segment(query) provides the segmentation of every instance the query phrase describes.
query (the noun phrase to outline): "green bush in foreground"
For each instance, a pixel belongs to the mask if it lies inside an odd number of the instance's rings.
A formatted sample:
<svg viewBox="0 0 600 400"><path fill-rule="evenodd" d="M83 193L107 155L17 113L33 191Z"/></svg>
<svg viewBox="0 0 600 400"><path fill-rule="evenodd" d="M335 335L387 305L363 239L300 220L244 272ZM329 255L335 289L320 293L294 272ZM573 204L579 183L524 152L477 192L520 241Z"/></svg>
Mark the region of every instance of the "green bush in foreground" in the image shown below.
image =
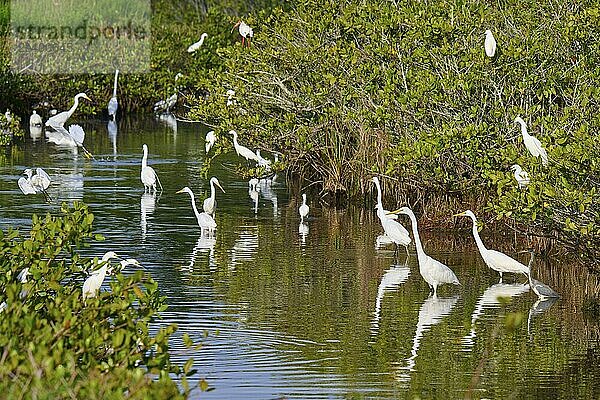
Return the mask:
<svg viewBox="0 0 600 400"><path fill-rule="evenodd" d="M171 325L159 329L154 336L149 333L149 324L166 306L163 297L159 296L156 281L140 271L126 276L119 273L114 277L107 277L110 281L110 290L100 292L98 296L84 301L82 297L82 283L87 271L97 268L98 259L81 258L76 251L93 239L102 240L92 233L93 216L85 205L76 203L73 208L62 207L62 216L33 217L31 232L26 237L14 230L0 233L0 302L5 302L5 308L0 314L0 389L3 398L75 398L98 399L127 397L136 398L184 398L189 388L185 377L183 394L168 374L191 375L191 359L183 369L173 364L170 359L168 341L177 326ZM25 268L30 268L26 283L22 283L16 276Z"/></svg>

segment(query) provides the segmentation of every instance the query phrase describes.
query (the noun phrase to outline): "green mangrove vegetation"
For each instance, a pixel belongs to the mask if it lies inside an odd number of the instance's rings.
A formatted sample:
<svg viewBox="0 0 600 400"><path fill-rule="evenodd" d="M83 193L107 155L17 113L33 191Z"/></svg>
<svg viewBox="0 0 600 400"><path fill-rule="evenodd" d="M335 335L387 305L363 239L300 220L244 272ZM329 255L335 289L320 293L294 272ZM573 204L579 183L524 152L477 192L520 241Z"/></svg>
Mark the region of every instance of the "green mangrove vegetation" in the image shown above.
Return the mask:
<svg viewBox="0 0 600 400"><path fill-rule="evenodd" d="M191 388L185 375L192 375L192 360L180 367L170 361L168 337L177 329L175 325L166 325L150 333L148 325L166 309L165 298L159 295L157 282L141 271L124 274L119 271L110 278L110 291L102 291L98 296L84 300L82 296L82 283L88 272L98 268L98 258L91 259L80 256L79 250L94 241L104 239L92 231L94 216L82 203L75 203L73 207L63 205L60 216L33 217L31 230L26 236L15 230L0 231L0 297L3 301L0 322L0 346L2 353L0 367L0 387L5 398L120 398L126 395L130 398L184 398ZM183 379L181 389L172 379L173 374Z"/></svg>

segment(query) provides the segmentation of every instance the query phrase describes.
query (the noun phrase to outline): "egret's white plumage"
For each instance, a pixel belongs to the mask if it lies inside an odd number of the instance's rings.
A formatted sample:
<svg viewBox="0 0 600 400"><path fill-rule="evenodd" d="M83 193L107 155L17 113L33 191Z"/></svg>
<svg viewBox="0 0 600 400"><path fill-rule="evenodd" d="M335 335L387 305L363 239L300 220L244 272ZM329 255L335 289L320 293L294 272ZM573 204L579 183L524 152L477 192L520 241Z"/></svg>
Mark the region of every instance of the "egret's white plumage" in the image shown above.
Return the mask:
<svg viewBox="0 0 600 400"><path fill-rule="evenodd" d="M301 223L305 221L304 220L308 215L309 211L309 207L306 203L306 195L304 192L302 195L303 200L302 204L299 208L299 213L301 217Z"/></svg>
<svg viewBox="0 0 600 400"><path fill-rule="evenodd" d="M187 193L190 195L192 208L194 212L197 219L198 224L201 230L201 235L206 231L209 235L215 232L217 226L216 222L210 215L205 212L200 213L197 209L195 202L195 197L191 189L187 186L175 193Z"/></svg>
<svg viewBox="0 0 600 400"><path fill-rule="evenodd" d="M217 178L213 176L210 180L211 192L211 196L205 199L203 203L203 208L204 212L214 217L214 215L216 208L216 192L215 185L217 186L225 193L224 189L221 186Z"/></svg>
<svg viewBox="0 0 600 400"><path fill-rule="evenodd" d="M253 152L248 148L244 146L239 144L237 140L238 136L236 131L230 129L229 134L233 135L233 141L235 150L238 155L243 157L247 160L252 160L256 162L260 161L259 160L255 153Z"/></svg>
<svg viewBox="0 0 600 400"><path fill-rule="evenodd" d="M244 40L248 41L247 42L247 45L250 46L251 39L253 36L253 29L248 25L242 21L240 19L234 26L232 30L233 31L237 26L240 36L242 36L242 45L245 45Z"/></svg>
<svg viewBox="0 0 600 400"><path fill-rule="evenodd" d="M520 189L526 187L530 182L530 180L527 172L523 170L521 166L517 164L515 164L511 166L511 168L514 172L514 176L517 182Z"/></svg>
<svg viewBox="0 0 600 400"><path fill-rule="evenodd" d="M548 157L546 151L543 147L538 139L528 133L527 126L524 120L520 117L516 117L514 122L520 124L523 140L526 147L532 156L536 157L540 157L543 165L547 165L548 161Z"/></svg>
<svg viewBox="0 0 600 400"><path fill-rule="evenodd" d="M207 33L203 33L198 41L189 46L187 50L188 53L192 53L199 49L202 45L204 41L208 35Z"/></svg>
<svg viewBox="0 0 600 400"><path fill-rule="evenodd" d="M495 56L497 45L496 41L491 31L492 30L486 30L485 33L485 40L484 45L485 51L487 56L491 58Z"/></svg>
<svg viewBox="0 0 600 400"><path fill-rule="evenodd" d="M34 110L31 116L30 115L29 125L31 126L40 127L44 124L43 123L41 116Z"/></svg>
<svg viewBox="0 0 600 400"><path fill-rule="evenodd" d="M406 207L402 207L402 208L393 212L395 214L403 214L409 216L411 221L414 239L417 251L419 266L419 270L421 275L428 285L433 288L434 296L437 296L437 286L446 283L460 285L460 283L453 271L449 267L427 255L424 251L419 236L416 217L410 208Z"/></svg>
<svg viewBox="0 0 600 400"><path fill-rule="evenodd" d="M110 259L118 258L117 254L113 251L109 251L103 255L103 256L100 262L104 264L99 268L91 273L90 275L84 282L82 290L83 299L92 298L96 296L105 278L108 269L110 265L109 262Z"/></svg>
<svg viewBox="0 0 600 400"><path fill-rule="evenodd" d="M178 97L177 93L175 93L165 100L161 100L155 103L153 107L153 109L155 113L169 113L171 109L177 103Z"/></svg>
<svg viewBox="0 0 600 400"><path fill-rule="evenodd" d="M227 96L228 96L226 105L228 106L235 105L236 103L236 101L234 97L235 95L235 91L231 89L230 89L226 91Z"/></svg>
<svg viewBox="0 0 600 400"><path fill-rule="evenodd" d="M217 139L214 130L210 130L212 131L207 132L205 139L205 150L206 154L208 154L210 150L214 145L215 144Z"/></svg>
<svg viewBox="0 0 600 400"><path fill-rule="evenodd" d="M157 192L157 182L162 193L162 186L154 169L147 165L148 152L148 148L146 144L143 144L143 153L141 173L141 180L144 185L145 191L152 192L152 191Z"/></svg>
<svg viewBox="0 0 600 400"><path fill-rule="evenodd" d="M57 114L52 116L46 121L45 125L56 129L57 126L60 127L64 126L64 124L68 119L74 113L77 108L79 104L79 100L82 98L91 101L91 100L86 94L82 92L77 94L74 98L74 103L72 107L68 110Z"/></svg>
<svg viewBox="0 0 600 400"><path fill-rule="evenodd" d="M379 180L377 176L375 176L370 180L375 184L377 191L377 203L382 205L382 192ZM395 214L390 214L388 210L383 209L383 205L382 207L385 217L395 220L399 217ZM379 217L379 212L378 215Z"/></svg>
<svg viewBox="0 0 600 400"><path fill-rule="evenodd" d="M108 110L109 118L110 116L113 120L116 118L117 108L118 110L117 91L117 84L119 71L120 70L116 69L114 79L113 94L108 104Z"/></svg>
<svg viewBox="0 0 600 400"><path fill-rule="evenodd" d="M36 175L33 174L33 169L28 168L23 171L26 177L21 177L18 181L18 185L21 190L25 195L43 193L47 200L51 200L49 195L47 194L46 189L50 186L51 180L49 175L41 168L36 168Z"/></svg>
<svg viewBox="0 0 600 400"><path fill-rule="evenodd" d="M259 167L263 167L268 171L272 170L271 169L271 161L262 157L260 153L260 149L257 149L255 153L258 160L257 163Z"/></svg>
<svg viewBox="0 0 600 400"><path fill-rule="evenodd" d="M462 216L471 218L473 225L472 229L473 235L480 253L484 261L488 267L496 271L500 274L500 281L502 281L503 273L522 273L528 276L530 271L529 268L511 257L501 252L495 250L487 249L480 238L477 227L477 220L475 215L470 209L454 216Z"/></svg>

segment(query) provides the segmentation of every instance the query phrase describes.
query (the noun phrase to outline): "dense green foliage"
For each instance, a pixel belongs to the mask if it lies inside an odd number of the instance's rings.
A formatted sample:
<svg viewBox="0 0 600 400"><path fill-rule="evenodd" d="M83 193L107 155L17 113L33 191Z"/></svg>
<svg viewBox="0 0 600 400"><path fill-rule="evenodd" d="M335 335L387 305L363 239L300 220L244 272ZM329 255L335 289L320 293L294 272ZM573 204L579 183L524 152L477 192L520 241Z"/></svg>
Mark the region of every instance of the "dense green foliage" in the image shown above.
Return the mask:
<svg viewBox="0 0 600 400"><path fill-rule="evenodd" d="M373 172L392 177L387 184L403 202L449 193L465 198L476 196L488 212L524 223L532 234L555 237L577 248L580 253L591 255L600 245L600 213L597 188L600 176L598 155L590 150L600 145L596 131L600 124L596 111L600 94L597 64L600 49L595 38L599 32L600 10L595 2L513 2L490 5L473 1L406 2L402 4L358 1L324 2L302 0L290 11L275 10L268 16L258 14L248 21L255 24L254 46L249 49L237 45L220 49L227 66L218 82L236 90L238 107L224 107L224 96L213 96L197 102L190 115L214 125L223 133L234 127L244 135L244 141L286 153L290 167L321 183L325 192L352 197L369 189L367 179ZM530 133L539 138L550 154L550 165L545 168L525 150L515 119L518 115L526 119ZM529 188L519 191L509 166L519 162L533 180ZM484 31L491 28L498 42L498 52L492 60L483 51Z"/></svg>
<svg viewBox="0 0 600 400"><path fill-rule="evenodd" d="M8 115L4 113L0 113L0 145L8 145L12 143L15 139L24 137L24 132L20 125L20 118L12 113L8 111Z"/></svg>
<svg viewBox="0 0 600 400"><path fill-rule="evenodd" d="M110 277L110 290L84 301L82 297L82 283L88 271L98 268L98 258L89 259L79 256L77 249L87 245L92 238L103 239L92 232L93 216L83 204L75 204L73 208L62 207L62 216L33 217L31 232L25 236L14 230L0 233L0 298L7 305L0 315L0 347L3 351L0 366L0 386L4 398L21 398L25 395L32 398L117 398L126 395L135 398L176 398L184 396L168 374L190 374L191 361L182 369L170 361L168 338L177 328L173 325L160 328L153 335L149 331L149 324L166 306L153 279L140 271L125 276L118 271L114 277ZM26 268L30 268L27 280L23 284L16 276ZM184 389L188 385L184 377Z"/></svg>

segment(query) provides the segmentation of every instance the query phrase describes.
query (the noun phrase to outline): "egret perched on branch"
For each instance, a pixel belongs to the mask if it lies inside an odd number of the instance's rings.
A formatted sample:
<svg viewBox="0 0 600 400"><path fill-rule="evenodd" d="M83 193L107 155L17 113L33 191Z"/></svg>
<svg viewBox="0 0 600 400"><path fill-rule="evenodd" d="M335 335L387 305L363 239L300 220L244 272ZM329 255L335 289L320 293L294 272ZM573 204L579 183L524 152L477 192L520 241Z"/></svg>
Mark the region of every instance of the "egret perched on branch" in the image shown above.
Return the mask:
<svg viewBox="0 0 600 400"><path fill-rule="evenodd" d="M41 117L34 109L33 112L31 116L30 115L30 119L29 123L30 127L41 127L43 124L43 122Z"/></svg>
<svg viewBox="0 0 600 400"><path fill-rule="evenodd" d="M545 300L551 298L558 298L561 296L547 285L531 277L531 271L528 275L529 281L529 285L534 292L539 298L541 300ZM530 272L534 260L535 254L534 250L523 251L528 252L532 255L531 256L528 266Z"/></svg>
<svg viewBox="0 0 600 400"><path fill-rule="evenodd" d="M246 43L249 48L251 43L251 39L253 36L253 29L248 25L241 20L239 20L234 26L231 31L232 32L237 26L240 36L241 34L242 40L242 46L244 46L245 45L244 40L246 40Z"/></svg>
<svg viewBox="0 0 600 400"><path fill-rule="evenodd" d="M146 191L150 192L154 191L156 193L158 188L156 187L157 181L161 192L161 194L163 189L157 175L153 168L147 165L148 152L148 148L146 144L143 144L143 157L141 163L142 166L141 171L141 180L144 185L145 193Z"/></svg>
<svg viewBox="0 0 600 400"><path fill-rule="evenodd" d="M518 184L519 189L526 187L530 182L530 180L527 172L523 170L521 166L517 164L513 164L510 169L514 171L514 176Z"/></svg>
<svg viewBox="0 0 600 400"><path fill-rule="evenodd" d="M198 41L189 46L187 50L188 53L192 53L199 49L202 45L204 41L208 35L207 33L203 33Z"/></svg>
<svg viewBox="0 0 600 400"><path fill-rule="evenodd" d="M309 211L309 207L306 203L306 195L304 192L302 195L303 200L302 204L299 208L299 213L301 217L301 223L305 222L304 221L304 218L307 218Z"/></svg>
<svg viewBox="0 0 600 400"><path fill-rule="evenodd" d="M205 199L203 203L203 208L204 212L214 217L214 215L216 208L216 192L215 185L221 189L224 194L225 192L221 186L217 178L213 176L210 180L211 192L211 196Z"/></svg>
<svg viewBox="0 0 600 400"><path fill-rule="evenodd" d="M520 117L515 117L515 123L519 123L521 127L521 131L524 143L526 147L532 156L537 157L541 157L543 165L547 165L548 161L548 157L546 151L542 146L539 140L533 136L528 133L526 124L524 120Z"/></svg>
<svg viewBox="0 0 600 400"><path fill-rule="evenodd" d="M484 245L479 235L477 227L477 218L471 210L467 210L461 213L453 215L456 216L462 216L471 218L473 224L472 231L479 251L486 265L493 270L497 271L500 275L500 281L502 283L503 273L522 273L527 276L528 276L530 272L529 268L511 257L499 251L487 249Z"/></svg>
<svg viewBox="0 0 600 400"><path fill-rule="evenodd" d="M235 91L231 89L230 89L226 91L227 96L228 96L226 105L228 106L235 105L236 103L236 101L234 97L235 95Z"/></svg>
<svg viewBox="0 0 600 400"><path fill-rule="evenodd" d="M496 41L491 31L492 30L487 30L486 29L485 34L486 35L484 44L485 52L488 57L493 58L495 55L497 46Z"/></svg>
<svg viewBox="0 0 600 400"><path fill-rule="evenodd" d="M117 84L119 71L120 70L116 69L114 79L113 94L108 104L108 111L109 117L110 117L114 120L115 120L118 107L117 94Z"/></svg>
<svg viewBox="0 0 600 400"><path fill-rule="evenodd" d="M82 98L91 101L91 100L86 94L82 92L77 94L74 98L74 103L72 107L67 111L62 112L55 115L51 117L46 121L45 125L51 127L55 129L58 127L63 127L65 122L70 118L77 108L79 104L79 100Z"/></svg>
<svg viewBox="0 0 600 400"><path fill-rule="evenodd" d="M233 135L233 141L235 150L238 155L244 157L247 161L252 160L256 162L259 162L259 160L255 153L253 152L248 148L244 146L239 144L237 140L238 136L236 131L230 129L229 134Z"/></svg>
<svg viewBox="0 0 600 400"><path fill-rule="evenodd" d="M102 266L98 269L92 272L88 278L84 282L82 290L83 299L92 298L96 296L105 278L108 269L110 265L109 260L113 259L118 258L117 254L113 251L109 251L102 256L101 262Z"/></svg>
<svg viewBox="0 0 600 400"><path fill-rule="evenodd" d="M416 217L410 208L406 207L403 207L391 213L396 214L403 214L409 216L411 221L414 239L417 251L420 273L423 278L433 290L435 298L437 295L437 286L446 283L451 283L455 285L460 285L460 283L453 271L449 267L427 255L424 251L419 236Z"/></svg>
<svg viewBox="0 0 600 400"><path fill-rule="evenodd" d="M22 177L18 180L18 185L21 190L25 195L32 194L43 193L46 199L46 200L50 201L51 199L46 190L49 186L51 182L49 175L41 168L36 168L36 173L37 174L33 175L33 169L28 168L24 170L24 174L28 178Z"/></svg>
<svg viewBox="0 0 600 400"><path fill-rule="evenodd" d="M214 130L210 130L212 131L207 132L205 139L205 150L206 154L208 154L210 150L214 145L216 142L216 136Z"/></svg>
<svg viewBox="0 0 600 400"><path fill-rule="evenodd" d="M198 224L201 230L201 235L203 235L205 230L209 235L213 234L217 226L216 222L210 215L205 212L200 213L197 209L195 202L195 197L191 189L187 186L175 193L188 193L191 198L191 205L197 219Z"/></svg>

